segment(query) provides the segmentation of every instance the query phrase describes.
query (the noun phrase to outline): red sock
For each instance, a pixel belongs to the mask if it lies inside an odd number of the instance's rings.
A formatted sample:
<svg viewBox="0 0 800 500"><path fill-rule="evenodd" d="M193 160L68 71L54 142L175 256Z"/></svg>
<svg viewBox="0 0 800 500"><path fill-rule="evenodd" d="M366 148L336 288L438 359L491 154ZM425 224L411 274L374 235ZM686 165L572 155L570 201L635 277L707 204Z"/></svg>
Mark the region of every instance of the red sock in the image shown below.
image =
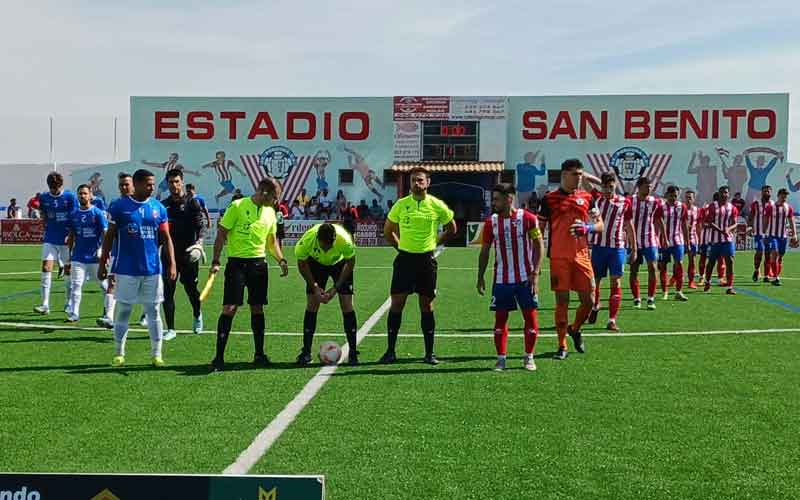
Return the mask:
<svg viewBox="0 0 800 500"><path fill-rule="evenodd" d="M630 287L634 298L636 299L640 299L640 284L638 278L636 278L632 275L631 274L630 281Z"/></svg>
<svg viewBox="0 0 800 500"><path fill-rule="evenodd" d="M621 289L618 285L616 287L612 285L609 300L609 319L616 320L618 312L619 311L622 297L621 296Z"/></svg>
<svg viewBox="0 0 800 500"><path fill-rule="evenodd" d="M497 355L506 355L507 351L508 327L508 311L496 311L495 314L494 339Z"/></svg>
<svg viewBox="0 0 800 500"><path fill-rule="evenodd" d="M754 255L754 269L757 273L761 264L762 258L762 253L757 251ZM765 276L768 272L768 265L765 261L764 270ZM767 261L769 258L769 256L767 256Z"/></svg>
<svg viewBox="0 0 800 500"><path fill-rule="evenodd" d="M677 291L681 291L683 286L684 279L682 262L676 262L674 269L673 276L675 279L675 286Z"/></svg>
<svg viewBox="0 0 800 500"><path fill-rule="evenodd" d="M579 331L591 312L591 307L582 304L577 308L574 322L571 328L575 331Z"/></svg>
<svg viewBox="0 0 800 500"><path fill-rule="evenodd" d="M694 282L695 276L695 260L693 256L689 256L688 273L688 278L689 282Z"/></svg>
<svg viewBox="0 0 800 500"><path fill-rule="evenodd" d="M537 309L526 309L522 311L525 325L524 328L524 341L526 354L533 354L539 331Z"/></svg>
<svg viewBox="0 0 800 500"><path fill-rule="evenodd" d="M659 270L660 277L660 281L662 293L666 292L667 290L667 272L666 268L663 268Z"/></svg>
<svg viewBox="0 0 800 500"><path fill-rule="evenodd" d="M728 288L733 288L734 282L734 278L733 269L729 269L726 275ZM731 268L733 267L732 265Z"/></svg>
<svg viewBox="0 0 800 500"><path fill-rule="evenodd" d="M594 292L594 308L595 310L599 310L600 295L600 285L599 280L598 280L595 285Z"/></svg>
<svg viewBox="0 0 800 500"><path fill-rule="evenodd" d="M557 332L559 348L567 350L567 345L566 338L567 334L568 316L568 304L558 304L557 302L555 310L555 324Z"/></svg>
<svg viewBox="0 0 800 500"><path fill-rule="evenodd" d="M779 277L782 271L782 257L779 257L776 261L774 266L775 270L774 271L774 275L776 278Z"/></svg>
<svg viewBox="0 0 800 500"><path fill-rule="evenodd" d="M700 256L698 265L699 269L699 274L702 276L706 275L705 274L706 262L707 258L704 254Z"/></svg>
<svg viewBox="0 0 800 500"><path fill-rule="evenodd" d="M722 279L726 274L726 265L724 259L725 258L719 257L717 261L718 279Z"/></svg>
<svg viewBox="0 0 800 500"><path fill-rule="evenodd" d="M654 297L656 291L657 285L656 280L654 275L651 279L648 275L648 298Z"/></svg>
<svg viewBox="0 0 800 500"><path fill-rule="evenodd" d="M774 258L769 254L765 255L764 270L764 275L768 277L775 275L774 262Z"/></svg>

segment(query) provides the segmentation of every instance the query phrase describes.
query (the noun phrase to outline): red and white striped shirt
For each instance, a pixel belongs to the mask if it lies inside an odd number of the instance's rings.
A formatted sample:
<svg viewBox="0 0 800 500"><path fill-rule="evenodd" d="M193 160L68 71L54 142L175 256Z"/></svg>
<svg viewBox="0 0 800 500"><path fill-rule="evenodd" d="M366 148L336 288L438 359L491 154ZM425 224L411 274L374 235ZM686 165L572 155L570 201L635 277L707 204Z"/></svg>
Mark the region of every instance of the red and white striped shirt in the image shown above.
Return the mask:
<svg viewBox="0 0 800 500"><path fill-rule="evenodd" d="M498 284L512 284L526 282L533 271L533 249L528 233L533 229L538 227L537 217L529 211L521 209L515 209L508 218L495 213L484 221L482 240L484 244L493 243L495 253L494 282Z"/></svg>
<svg viewBox="0 0 800 500"><path fill-rule="evenodd" d="M687 205L686 214L687 212L687 223L689 234L689 245L697 245L699 241L698 240L698 222L700 219L702 210L696 206L692 206L690 209Z"/></svg>
<svg viewBox="0 0 800 500"><path fill-rule="evenodd" d="M753 234L756 236L764 236L768 235L768 230L766 221L767 213L771 208L775 206L775 202L771 200L765 203L763 200L757 200L752 203L750 212L753 218Z"/></svg>
<svg viewBox="0 0 800 500"><path fill-rule="evenodd" d="M784 238L788 237L787 224L794 224L794 215L793 208L787 203L780 204L776 203L773 203L772 207L767 209L766 216L768 222L766 230L768 236L780 238Z"/></svg>
<svg viewBox="0 0 800 500"><path fill-rule="evenodd" d="M667 249L677 245L684 245L685 241L683 230L684 223L688 222L687 211L686 207L683 203L679 202L672 204L666 202L662 204L662 209L659 214L663 220L666 231L664 237Z"/></svg>
<svg viewBox="0 0 800 500"><path fill-rule="evenodd" d="M631 198L631 205L638 248L658 247L658 240L654 224L654 219L656 212L660 210L662 203L660 199L653 196L649 196L643 200L639 199L637 195Z"/></svg>
<svg viewBox="0 0 800 500"><path fill-rule="evenodd" d="M718 202L713 202L707 207L704 219L706 223L712 223L719 227L723 232L718 231L712 228L709 228L708 238L707 243L713 244L718 243L732 242L734 238L734 234L730 234L724 230L735 224L738 216L738 210L729 202L723 205Z"/></svg>
<svg viewBox="0 0 800 500"><path fill-rule="evenodd" d="M624 248L626 243L625 236L625 223L632 219L633 215L630 200L622 196L615 194L610 200L601 195L596 200L596 206L606 229L601 233L593 233L590 237L590 243L595 246L614 248Z"/></svg>

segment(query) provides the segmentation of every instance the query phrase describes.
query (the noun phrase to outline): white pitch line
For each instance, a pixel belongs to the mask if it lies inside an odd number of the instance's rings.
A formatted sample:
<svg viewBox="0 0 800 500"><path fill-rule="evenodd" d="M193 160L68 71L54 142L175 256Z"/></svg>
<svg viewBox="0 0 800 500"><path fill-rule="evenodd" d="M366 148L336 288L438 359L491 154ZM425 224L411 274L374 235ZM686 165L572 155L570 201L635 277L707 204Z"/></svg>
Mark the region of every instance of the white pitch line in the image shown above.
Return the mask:
<svg viewBox="0 0 800 500"><path fill-rule="evenodd" d="M227 475L238 474L246 474L264 455L308 404L335 372L338 365L323 366L318 372L304 387L300 392L256 437L247 449L242 452L236 460L222 472ZM360 343L391 305L391 298L388 299L373 313L357 332L357 344ZM339 363L344 362L348 354L348 345L342 347L342 358Z"/></svg>
<svg viewBox="0 0 800 500"><path fill-rule="evenodd" d="M641 337L664 336L696 336L719 335L749 334L790 333L800 332L800 328L775 328L771 329L716 330L705 331L701 330L693 331L637 332L595 332L587 331L583 333L583 337ZM0 327L6 327L39 330L63 330L112 332L112 330L101 327L78 326L67 324L59 325L12 322L0 322ZM476 333L472 334L460 333L437 333L437 339L494 338L493 333ZM280 337L301 337L303 332L266 332L265 336ZM317 332L314 337L323 337L338 338L343 337L344 333ZM241 335L252 336L252 331L232 331L230 335ZM422 338L423 334L399 334L399 337L408 338ZM147 333L148 329L140 328L131 328L128 332ZM538 337L556 337L556 334L542 333ZM181 334L191 334L192 330L175 330ZM510 338L522 338L523 334L509 334ZM343 359L347 354L347 346L343 344ZM202 334L216 334L216 331L203 331ZM199 335L185 336L188 337L199 337ZM359 343L363 337L359 337ZM383 332L376 332L383 335Z"/></svg>

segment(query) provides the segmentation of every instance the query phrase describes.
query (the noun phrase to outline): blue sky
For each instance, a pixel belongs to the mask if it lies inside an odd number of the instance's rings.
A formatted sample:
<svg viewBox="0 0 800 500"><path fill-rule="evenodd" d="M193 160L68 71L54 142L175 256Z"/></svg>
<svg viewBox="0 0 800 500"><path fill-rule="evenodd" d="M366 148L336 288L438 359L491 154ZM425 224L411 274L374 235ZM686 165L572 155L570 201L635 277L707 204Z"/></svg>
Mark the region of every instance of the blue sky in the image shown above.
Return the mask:
<svg viewBox="0 0 800 500"><path fill-rule="evenodd" d="M48 160L47 116L56 116L56 150L59 161L110 161L112 157L112 116L120 116L120 158L126 158L129 95L287 96L294 95L532 95L638 93L791 92L789 160L800 161L800 6L794 1L688 1L536 2L526 1L460 2L351 0L334 2L300 1L157 2L8 0L4 1L4 29L0 31L2 90L0 101L0 162Z"/></svg>

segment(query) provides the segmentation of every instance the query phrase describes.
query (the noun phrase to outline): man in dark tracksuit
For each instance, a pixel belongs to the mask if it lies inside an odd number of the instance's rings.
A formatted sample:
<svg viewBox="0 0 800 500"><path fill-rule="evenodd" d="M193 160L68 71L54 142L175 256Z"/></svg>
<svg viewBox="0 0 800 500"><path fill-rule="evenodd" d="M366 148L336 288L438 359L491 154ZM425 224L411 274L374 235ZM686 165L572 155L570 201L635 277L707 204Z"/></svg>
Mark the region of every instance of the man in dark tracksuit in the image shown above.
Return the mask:
<svg viewBox="0 0 800 500"><path fill-rule="evenodd" d="M203 209L197 199L187 193L184 188L182 170L174 169L167 172L167 180L170 196L162 200L168 215L170 235L173 241L178 276L186 292L193 310L193 332L197 334L202 333L203 323L198 285L199 261L191 262L188 248L198 244L202 247L205 228ZM163 276L164 288L164 300L163 304L167 329L163 339L170 340L176 338L175 323L175 302L174 297L178 279L170 280L167 276Z"/></svg>

